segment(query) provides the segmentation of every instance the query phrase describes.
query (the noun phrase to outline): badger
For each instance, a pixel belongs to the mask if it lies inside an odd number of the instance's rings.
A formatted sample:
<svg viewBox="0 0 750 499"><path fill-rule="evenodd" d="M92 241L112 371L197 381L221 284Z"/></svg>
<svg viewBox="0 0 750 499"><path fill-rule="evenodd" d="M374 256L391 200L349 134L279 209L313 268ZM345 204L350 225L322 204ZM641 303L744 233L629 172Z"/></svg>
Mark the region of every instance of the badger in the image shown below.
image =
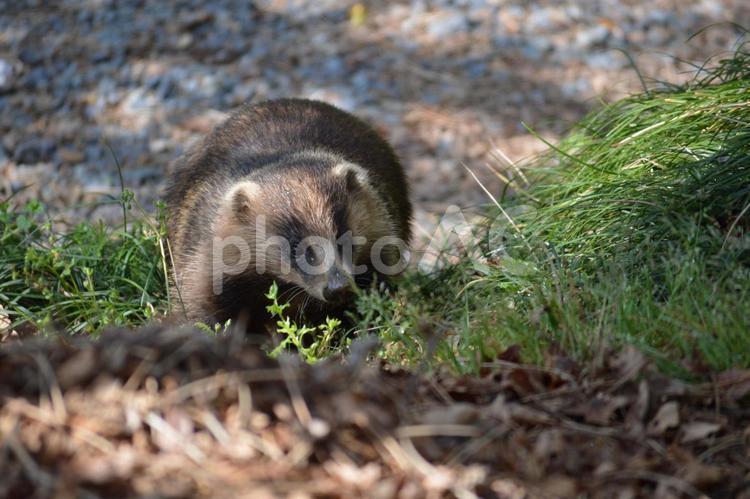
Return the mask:
<svg viewBox="0 0 750 499"><path fill-rule="evenodd" d="M376 281L385 282L406 268L412 211L405 173L391 146L369 125L352 115L324 102L300 99L281 99L246 105L238 109L174 163L166 191L167 223L174 294L186 319L215 323L240 318L251 327L268 323L266 294L273 282L277 282L279 301L292 304L288 312L317 320L326 315L339 315L352 301L353 292Z"/></svg>

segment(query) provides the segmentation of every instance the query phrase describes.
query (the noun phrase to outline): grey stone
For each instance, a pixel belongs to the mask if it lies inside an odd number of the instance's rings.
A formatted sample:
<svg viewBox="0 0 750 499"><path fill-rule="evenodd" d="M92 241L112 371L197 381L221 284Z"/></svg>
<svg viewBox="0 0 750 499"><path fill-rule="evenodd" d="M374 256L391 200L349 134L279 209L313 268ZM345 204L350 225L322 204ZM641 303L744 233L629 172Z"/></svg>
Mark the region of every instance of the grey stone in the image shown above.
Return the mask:
<svg viewBox="0 0 750 499"><path fill-rule="evenodd" d="M17 73L16 69L13 64L9 61L4 59L0 59L0 92L6 92L12 89L15 83Z"/></svg>
<svg viewBox="0 0 750 499"><path fill-rule="evenodd" d="M32 138L24 141L17 145L14 154L14 160L19 164L28 164L28 165L50 161L55 153L56 145L51 140L44 138Z"/></svg>
<svg viewBox="0 0 750 499"><path fill-rule="evenodd" d="M599 69L616 70L625 66L627 62L624 56L620 53L613 51L606 51L608 52L603 52L588 54L585 57L586 64L590 67Z"/></svg>
<svg viewBox="0 0 750 499"><path fill-rule="evenodd" d="M442 38L466 30L468 26L468 20L464 14L460 11L452 10L442 16L435 17L429 24L427 28L429 34L436 38Z"/></svg>
<svg viewBox="0 0 750 499"><path fill-rule="evenodd" d="M533 31L540 31L549 30L552 26L552 24L548 10L544 8L538 8L533 10L528 16L525 23L526 28Z"/></svg>
<svg viewBox="0 0 750 499"><path fill-rule="evenodd" d="M589 48L594 46L603 44L608 38L611 32L605 26L597 25L580 31L576 37L576 45L581 48Z"/></svg>
<svg viewBox="0 0 750 499"><path fill-rule="evenodd" d="M123 178L126 184L138 186L142 185L149 181L157 180L161 178L163 174L162 169L157 167L140 167L142 168L124 169L123 174Z"/></svg>
<svg viewBox="0 0 750 499"><path fill-rule="evenodd" d="M19 59L24 63L28 65L36 65L40 63L44 60L44 54L40 51L34 48L23 48L18 55Z"/></svg>

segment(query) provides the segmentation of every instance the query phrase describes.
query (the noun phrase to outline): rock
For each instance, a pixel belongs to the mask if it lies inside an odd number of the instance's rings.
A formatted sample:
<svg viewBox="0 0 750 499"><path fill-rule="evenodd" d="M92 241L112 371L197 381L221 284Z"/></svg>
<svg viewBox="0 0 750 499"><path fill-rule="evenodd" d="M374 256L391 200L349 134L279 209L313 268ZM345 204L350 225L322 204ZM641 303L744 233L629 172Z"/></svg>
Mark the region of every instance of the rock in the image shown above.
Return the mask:
<svg viewBox="0 0 750 499"><path fill-rule="evenodd" d="M50 87L51 81L51 74L49 70L41 65L37 67L34 67L27 73L23 79L23 85L30 87L32 89L46 89Z"/></svg>
<svg viewBox="0 0 750 499"><path fill-rule="evenodd" d="M467 74L471 79L475 79L480 77L487 72L487 63L482 61L477 62L473 62L469 63L466 70Z"/></svg>
<svg viewBox="0 0 750 499"><path fill-rule="evenodd" d="M543 58L543 57L554 49L553 45L547 38L539 37L529 40L521 49L521 53L526 57L533 60L538 60Z"/></svg>
<svg viewBox="0 0 750 499"><path fill-rule="evenodd" d="M231 97L232 99L232 105L236 106L246 102L250 101L256 93L256 89L254 85L248 84L239 84L232 89Z"/></svg>
<svg viewBox="0 0 750 499"><path fill-rule="evenodd" d="M72 165L84 162L86 158L85 154L80 150L67 147L59 150L58 153L58 159L63 163Z"/></svg>
<svg viewBox="0 0 750 499"><path fill-rule="evenodd" d="M5 59L0 59L0 93L8 91L12 89L15 83L18 71L17 71L15 66L9 61Z"/></svg>
<svg viewBox="0 0 750 499"><path fill-rule="evenodd" d="M666 27L660 26L652 26L647 32L646 38L647 38L649 44L656 46L666 43L674 37L674 32Z"/></svg>
<svg viewBox="0 0 750 499"><path fill-rule="evenodd" d="M143 168L125 169L123 172L123 177L127 185L131 185L140 186L149 181L154 181L159 179L162 177L163 173L162 169L157 167L141 167Z"/></svg>
<svg viewBox="0 0 750 499"><path fill-rule="evenodd" d="M590 82L583 78L579 78L578 80L566 82L560 85L560 90L563 96L570 99L574 99L578 95L584 94L590 90Z"/></svg>
<svg viewBox="0 0 750 499"><path fill-rule="evenodd" d="M14 159L16 163L30 165L38 163L47 162L51 160L55 152L56 146L51 140L44 138L33 138L22 142L17 146L14 152Z"/></svg>
<svg viewBox="0 0 750 499"><path fill-rule="evenodd" d="M157 98L164 100L169 99L175 92L177 87L173 79L169 75L161 76L163 75L158 75L149 78L144 84L150 89L153 90Z"/></svg>
<svg viewBox="0 0 750 499"><path fill-rule="evenodd" d="M101 48L96 51L91 53L89 59L91 63L96 64L104 62L108 60L113 56L109 48Z"/></svg>
<svg viewBox="0 0 750 499"><path fill-rule="evenodd" d="M623 67L627 64L627 60L622 54L612 50L608 51L589 54L585 56L585 61L588 66L593 68L611 70L616 70Z"/></svg>
<svg viewBox="0 0 750 499"><path fill-rule="evenodd" d="M151 140L149 143L149 151L153 154L158 154L166 152L170 149L170 142L165 139L161 138L159 139Z"/></svg>
<svg viewBox="0 0 750 499"><path fill-rule="evenodd" d="M539 60L543 57L543 53L536 47L532 45L526 45L521 48L521 53L524 59L536 61Z"/></svg>
<svg viewBox="0 0 750 499"><path fill-rule="evenodd" d="M519 46L519 37L504 34L500 34L492 37L492 42L496 49L503 50L510 49Z"/></svg>
<svg viewBox="0 0 750 499"><path fill-rule="evenodd" d="M661 9L652 9L646 17L645 24L655 24L665 26L671 26L675 25L678 19L675 13L667 10Z"/></svg>
<svg viewBox="0 0 750 499"><path fill-rule="evenodd" d="M215 110L209 110L204 113L195 115L182 122L181 126L187 130L196 133L204 134L209 132L216 126L226 119L227 115Z"/></svg>
<svg viewBox="0 0 750 499"><path fill-rule="evenodd" d="M427 27L427 31L430 36L434 38L441 38L461 32L466 31L468 27L468 19L459 11L449 11L439 15L433 16L430 20Z"/></svg>
<svg viewBox="0 0 750 499"><path fill-rule="evenodd" d="M370 85L371 79L369 73L364 70L360 70L354 74L351 78L351 82L355 89L364 92Z"/></svg>
<svg viewBox="0 0 750 499"><path fill-rule="evenodd" d="M200 26L213 20L213 15L209 12L202 10L197 11L187 11L177 18L177 24L180 29L187 31L195 29Z"/></svg>
<svg viewBox="0 0 750 499"><path fill-rule="evenodd" d="M44 60L44 54L38 50L31 48L24 48L18 53L18 58L24 63L32 66L36 65L40 63Z"/></svg>
<svg viewBox="0 0 750 499"><path fill-rule="evenodd" d="M331 58L325 61L323 68L327 75L333 77L337 77L345 73L346 66L342 58L338 57L334 57L336 58Z"/></svg>
<svg viewBox="0 0 750 499"><path fill-rule="evenodd" d="M175 43L175 47L179 50L184 50L188 48L192 45L194 40L193 36L189 33L184 33L178 37Z"/></svg>
<svg viewBox="0 0 750 499"><path fill-rule="evenodd" d="M597 25L579 32L576 37L576 45L580 48L588 48L603 44L608 39L610 32L608 28L601 25Z"/></svg>
<svg viewBox="0 0 750 499"><path fill-rule="evenodd" d="M550 29L552 26L551 16L549 15L549 11L545 8L533 9L528 16L525 23L525 29L532 31L541 31Z"/></svg>

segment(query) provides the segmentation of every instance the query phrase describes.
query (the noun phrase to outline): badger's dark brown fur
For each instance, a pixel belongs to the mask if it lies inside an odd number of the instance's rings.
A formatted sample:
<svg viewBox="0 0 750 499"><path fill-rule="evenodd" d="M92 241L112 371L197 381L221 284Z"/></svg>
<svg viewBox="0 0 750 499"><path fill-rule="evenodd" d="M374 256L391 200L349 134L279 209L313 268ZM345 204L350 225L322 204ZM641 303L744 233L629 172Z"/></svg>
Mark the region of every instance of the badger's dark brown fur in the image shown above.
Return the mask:
<svg viewBox="0 0 750 499"><path fill-rule="evenodd" d="M405 175L391 147L368 125L351 115L325 103L298 99L284 99L242 107L177 162L166 193L169 216L169 235L176 293L188 318L211 322L244 316L251 324L265 319L265 293L273 281L278 282L283 302L288 298L296 308L326 313L345 307L352 286L365 284L380 271L371 259L373 245L384 248L381 255L388 266L400 258L395 239L409 243L411 212ZM346 241L356 241L350 258L345 254ZM324 249L337 248L330 257ZM308 267L317 263L314 273Z"/></svg>

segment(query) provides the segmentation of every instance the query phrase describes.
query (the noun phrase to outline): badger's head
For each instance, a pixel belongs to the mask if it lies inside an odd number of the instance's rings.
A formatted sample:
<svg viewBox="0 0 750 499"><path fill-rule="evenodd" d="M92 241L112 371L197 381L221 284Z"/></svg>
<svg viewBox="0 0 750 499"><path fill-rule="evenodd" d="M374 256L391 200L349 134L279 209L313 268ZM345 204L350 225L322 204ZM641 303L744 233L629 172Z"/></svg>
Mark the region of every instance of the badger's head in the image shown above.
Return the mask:
<svg viewBox="0 0 750 499"><path fill-rule="evenodd" d="M224 199L214 232L214 279L235 275L246 273L269 277L290 288L302 290L320 302L338 306L349 300L355 287L368 281L373 271L386 275L400 272L405 265L405 243L398 238L398 232L385 201L365 169L353 163L326 161L310 164L310 160L303 158L297 163L291 162L260 170L233 185Z"/></svg>

